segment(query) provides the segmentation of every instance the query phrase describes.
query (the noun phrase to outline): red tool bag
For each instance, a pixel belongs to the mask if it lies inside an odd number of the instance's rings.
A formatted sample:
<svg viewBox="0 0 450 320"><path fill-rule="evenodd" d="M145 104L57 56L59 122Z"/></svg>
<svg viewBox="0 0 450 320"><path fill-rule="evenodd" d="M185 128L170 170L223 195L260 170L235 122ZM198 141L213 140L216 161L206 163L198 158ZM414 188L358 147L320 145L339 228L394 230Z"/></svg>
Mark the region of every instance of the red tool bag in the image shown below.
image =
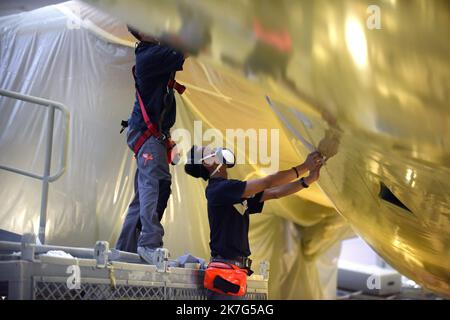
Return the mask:
<svg viewBox="0 0 450 320"><path fill-rule="evenodd" d="M245 295L247 287L247 278L248 270L239 268L235 265L226 263L218 262L211 262L205 271L204 284L205 288L218 293L223 294L235 296L241 296Z"/></svg>

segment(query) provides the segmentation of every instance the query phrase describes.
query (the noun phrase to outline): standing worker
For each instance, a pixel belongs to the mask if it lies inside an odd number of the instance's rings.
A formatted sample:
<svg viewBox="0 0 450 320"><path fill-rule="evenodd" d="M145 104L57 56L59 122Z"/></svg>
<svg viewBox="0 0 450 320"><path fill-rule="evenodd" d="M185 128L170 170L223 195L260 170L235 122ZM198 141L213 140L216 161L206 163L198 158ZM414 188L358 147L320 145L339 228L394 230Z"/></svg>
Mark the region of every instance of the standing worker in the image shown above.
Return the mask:
<svg viewBox="0 0 450 320"><path fill-rule="evenodd" d="M162 43L156 38L128 26L128 30L138 41L135 51L136 61L133 71L136 90L136 97L133 109L129 120L122 122L123 129L127 126L127 143L135 155L137 166L134 185L135 193L134 198L129 206L122 230L116 245L117 249L130 252L137 252L143 260L150 264L155 264L154 258L156 249L162 247L164 231L161 221L171 192L171 175L169 169L174 144L170 138L170 128L174 125L176 117L176 105L174 97L174 89L181 95L186 88L175 81L175 72L182 70L186 55L171 47Z"/></svg>

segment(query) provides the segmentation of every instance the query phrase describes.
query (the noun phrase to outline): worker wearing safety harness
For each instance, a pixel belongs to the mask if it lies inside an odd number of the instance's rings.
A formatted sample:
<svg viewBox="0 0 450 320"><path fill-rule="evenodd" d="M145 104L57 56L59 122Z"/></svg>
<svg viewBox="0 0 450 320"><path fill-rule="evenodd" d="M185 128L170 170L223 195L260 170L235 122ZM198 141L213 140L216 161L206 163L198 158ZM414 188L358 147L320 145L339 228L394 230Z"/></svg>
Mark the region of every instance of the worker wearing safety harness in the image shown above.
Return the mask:
<svg viewBox="0 0 450 320"><path fill-rule="evenodd" d="M201 147L193 146L187 155L187 162L185 166L185 172L196 178L202 178L208 181L206 192L208 215L210 230L211 261L205 272L204 285L208 292L208 299L242 299L246 292L246 278L252 273L248 235L249 227L249 214L261 213L265 201L288 196L308 187L319 178L320 169L324 161L321 155L317 152L310 153L305 162L288 170L278 172L263 178L246 181L228 179L227 169L233 167L235 163L235 156L229 149ZM298 178L309 170L309 177Z"/></svg>
<svg viewBox="0 0 450 320"><path fill-rule="evenodd" d="M137 252L148 264L155 264L154 258L156 249L162 247L164 231L161 221L171 192L171 176L168 165L173 161L174 149L174 144L170 138L170 128L174 125L176 116L176 108L173 89L182 94L185 88L175 81L175 72L182 70L185 55L169 46L163 45L155 38L138 31L128 25L129 30L139 41L135 49L136 63L132 71L135 82L136 92L136 97L132 113L128 121L122 121L123 130L127 126L127 144L134 153L137 164L134 185L135 193L134 198L129 206L122 230L116 245L117 249L130 252Z"/></svg>

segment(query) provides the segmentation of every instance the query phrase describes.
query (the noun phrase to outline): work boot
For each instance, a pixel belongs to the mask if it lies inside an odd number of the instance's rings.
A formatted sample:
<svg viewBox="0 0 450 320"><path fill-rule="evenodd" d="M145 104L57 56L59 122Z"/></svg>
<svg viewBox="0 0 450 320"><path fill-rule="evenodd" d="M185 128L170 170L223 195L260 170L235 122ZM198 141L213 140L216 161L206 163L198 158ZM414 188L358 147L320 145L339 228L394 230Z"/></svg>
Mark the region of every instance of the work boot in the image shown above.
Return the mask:
<svg viewBox="0 0 450 320"><path fill-rule="evenodd" d="M138 246L137 251L137 252L141 258L149 264L151 265L155 265L156 264L155 257L155 253L156 249L148 247L144 247Z"/></svg>

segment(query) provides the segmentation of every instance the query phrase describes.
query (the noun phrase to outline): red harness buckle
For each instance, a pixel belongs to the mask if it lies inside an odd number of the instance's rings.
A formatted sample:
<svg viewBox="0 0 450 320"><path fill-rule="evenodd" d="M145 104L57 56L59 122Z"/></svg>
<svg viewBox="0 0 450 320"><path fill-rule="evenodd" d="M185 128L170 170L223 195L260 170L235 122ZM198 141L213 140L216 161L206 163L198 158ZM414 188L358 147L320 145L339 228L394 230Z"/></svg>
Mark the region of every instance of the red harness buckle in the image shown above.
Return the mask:
<svg viewBox="0 0 450 320"><path fill-rule="evenodd" d="M186 89L187 88L183 85L179 83L175 80L174 79L170 79L167 86L172 89L174 89L181 95L183 94Z"/></svg>

